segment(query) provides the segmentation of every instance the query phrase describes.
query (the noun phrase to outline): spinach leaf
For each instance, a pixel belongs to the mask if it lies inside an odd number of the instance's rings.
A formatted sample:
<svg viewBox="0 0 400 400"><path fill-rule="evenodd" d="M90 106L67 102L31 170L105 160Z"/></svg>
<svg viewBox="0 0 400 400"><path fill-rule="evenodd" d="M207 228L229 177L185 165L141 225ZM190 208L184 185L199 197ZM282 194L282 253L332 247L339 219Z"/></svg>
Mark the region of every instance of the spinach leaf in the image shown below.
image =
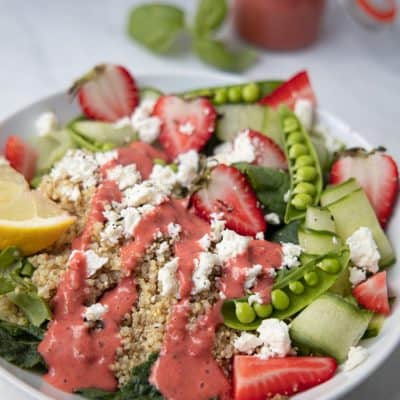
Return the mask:
<svg viewBox="0 0 400 400"><path fill-rule="evenodd" d="M203 36L208 34L218 29L226 18L228 10L226 0L200 0L195 17L194 30L195 34L199 36Z"/></svg>
<svg viewBox="0 0 400 400"><path fill-rule="evenodd" d="M78 393L89 399L110 400L126 400L130 399L145 400L163 400L161 393L153 386L149 383L149 379L152 366L157 359L159 354L155 353L150 355L147 361L134 368L129 382L118 391L116 392L108 392L93 388L79 390Z"/></svg>
<svg viewBox="0 0 400 400"><path fill-rule="evenodd" d="M267 212L273 212L278 214L281 220L283 220L287 203L284 202L284 196L290 187L290 179L289 174L283 171L266 167L252 165L245 163L236 163L234 166L246 175L251 185L255 192L258 199L263 205Z"/></svg>
<svg viewBox="0 0 400 400"><path fill-rule="evenodd" d="M21 326L8 322L0 320L0 356L6 360L20 367L24 368L45 367L45 363L37 349L40 342L44 334L44 330L31 325Z"/></svg>
<svg viewBox="0 0 400 400"><path fill-rule="evenodd" d="M164 53L169 51L174 45L179 34L184 28L184 13L180 8L165 4L144 4L133 9L130 14L128 24L128 34L136 41L152 51L159 53Z"/></svg>
<svg viewBox="0 0 400 400"><path fill-rule="evenodd" d="M276 242L281 242L298 243L298 231L300 226L303 221L301 220L296 220L276 230L271 234L267 230L267 239Z"/></svg>
<svg viewBox="0 0 400 400"><path fill-rule="evenodd" d="M251 49L245 48L234 51L229 49L225 43L221 41L211 39L207 37L198 37L194 39L193 47L194 45L194 50L198 57L204 62L220 69L235 72L241 72L254 64L257 60L257 55L255 51Z"/></svg>

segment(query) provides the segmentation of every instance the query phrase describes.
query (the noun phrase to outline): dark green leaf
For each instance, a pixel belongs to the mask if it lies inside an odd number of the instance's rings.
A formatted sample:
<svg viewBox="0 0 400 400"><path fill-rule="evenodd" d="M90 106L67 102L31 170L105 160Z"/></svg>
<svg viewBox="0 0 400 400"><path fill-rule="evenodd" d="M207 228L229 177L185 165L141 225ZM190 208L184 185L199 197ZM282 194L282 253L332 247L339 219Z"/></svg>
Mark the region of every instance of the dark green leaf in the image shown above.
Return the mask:
<svg viewBox="0 0 400 400"><path fill-rule="evenodd" d="M284 226L276 231L270 236L267 238L275 242L281 242L298 243L298 230L302 222L302 220L296 220Z"/></svg>
<svg viewBox="0 0 400 400"><path fill-rule="evenodd" d="M235 72L240 72L252 66L257 61L257 55L254 50L246 48L235 51L229 49L224 42L204 37L199 37L194 40L194 50L199 58L204 62L220 69Z"/></svg>
<svg viewBox="0 0 400 400"><path fill-rule="evenodd" d="M270 212L277 213L282 221L283 220L286 207L286 203L284 201L284 196L290 187L290 177L286 172L279 170L266 167L252 165L245 163L239 163L234 165L239 170L246 175L259 200L265 208L266 212Z"/></svg>
<svg viewBox="0 0 400 400"><path fill-rule="evenodd" d="M15 247L9 247L1 251L0 256L0 271L4 271L8 267L17 261L21 259L21 254L17 248Z"/></svg>
<svg viewBox="0 0 400 400"><path fill-rule="evenodd" d="M100 389L93 388L89 388L87 389L80 389L77 393L84 397L88 399L101 400L115 400L120 399L120 391L116 392L107 392Z"/></svg>
<svg viewBox="0 0 400 400"><path fill-rule="evenodd" d="M0 320L0 356L12 363L23 368L33 368L39 366L44 367L45 364L40 354L38 353L37 348L44 334L44 330L30 325L26 326L21 326Z"/></svg>
<svg viewBox="0 0 400 400"><path fill-rule="evenodd" d="M173 6L165 4L144 4L133 9L130 14L128 24L128 34L135 40L152 51L159 53L164 53L169 51L173 46L179 34L184 28L184 14L182 10Z"/></svg>
<svg viewBox="0 0 400 400"><path fill-rule="evenodd" d="M195 33L200 36L206 35L218 29L222 24L226 17L228 10L226 0L200 0L199 3L195 18L195 22L194 29Z"/></svg>

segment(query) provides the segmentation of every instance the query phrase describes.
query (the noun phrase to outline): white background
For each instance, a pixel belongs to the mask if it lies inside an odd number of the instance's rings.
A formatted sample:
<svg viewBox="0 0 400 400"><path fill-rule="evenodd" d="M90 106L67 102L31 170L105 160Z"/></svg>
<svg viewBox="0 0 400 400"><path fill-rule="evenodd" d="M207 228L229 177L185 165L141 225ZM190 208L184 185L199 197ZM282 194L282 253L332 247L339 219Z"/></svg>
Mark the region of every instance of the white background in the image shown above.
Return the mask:
<svg viewBox="0 0 400 400"><path fill-rule="evenodd" d="M0 0L0 119L42 97L68 87L73 80L95 64L108 61L127 65L133 73L189 71L207 72L215 70L200 63L190 54L164 58L152 55L129 40L124 31L129 8L142 2L133 0L34 0ZM259 63L244 75L251 79L285 78L304 68L308 69L321 106L342 118L375 145L385 145L400 162L400 25L376 32L366 31L354 23L335 0L327 0L329 4L320 39L313 47L295 53L281 53L267 52L261 53ZM378 371L345 399L352 400L379 399L386 400L400 399L400 349L398 349ZM29 398L0 380L0 398L10 400ZM182 5L192 13L196 3L194 0L167 0Z"/></svg>

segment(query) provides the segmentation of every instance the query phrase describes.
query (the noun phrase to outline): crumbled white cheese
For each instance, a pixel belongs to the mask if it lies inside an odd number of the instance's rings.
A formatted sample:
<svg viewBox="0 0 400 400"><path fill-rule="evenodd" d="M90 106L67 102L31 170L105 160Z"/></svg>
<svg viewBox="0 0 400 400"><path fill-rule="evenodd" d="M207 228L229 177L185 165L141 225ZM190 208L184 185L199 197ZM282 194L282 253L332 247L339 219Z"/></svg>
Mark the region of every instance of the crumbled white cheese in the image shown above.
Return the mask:
<svg viewBox="0 0 400 400"><path fill-rule="evenodd" d="M332 136L329 131L326 125L319 121L315 125L315 126L314 130L320 134L322 135L325 140L325 145L327 149L330 153L335 153L343 149L344 145L344 143Z"/></svg>
<svg viewBox="0 0 400 400"><path fill-rule="evenodd" d="M268 275L272 278L275 278L277 274L276 270L272 268L271 268L267 270Z"/></svg>
<svg viewBox="0 0 400 400"><path fill-rule="evenodd" d="M225 228L226 223L227 222L222 219L224 215L223 213L213 213L209 216L211 216L211 236L212 240L216 242L220 240L223 232Z"/></svg>
<svg viewBox="0 0 400 400"><path fill-rule="evenodd" d="M148 180L127 189L123 193L123 204L127 206L131 206L136 207L141 206L145 204L158 205L162 203L166 199L167 193L162 188L154 184L154 182Z"/></svg>
<svg viewBox="0 0 400 400"><path fill-rule="evenodd" d="M79 200L81 196L81 193L78 185L71 184L71 182L67 182L64 184L60 185L58 189L61 195L71 202L75 202Z"/></svg>
<svg viewBox="0 0 400 400"><path fill-rule="evenodd" d="M110 150L112 151L102 152L97 152L94 154L96 160L99 165L100 166L101 166L113 160L116 160L118 157L118 152L115 150Z"/></svg>
<svg viewBox="0 0 400 400"><path fill-rule="evenodd" d="M286 204L289 200L291 195L291 193L290 188L284 195L283 199Z"/></svg>
<svg viewBox="0 0 400 400"><path fill-rule="evenodd" d="M169 251L170 250L168 242L164 241L162 242L161 242L159 246L156 250L156 253L157 259L164 259L164 258Z"/></svg>
<svg viewBox="0 0 400 400"><path fill-rule="evenodd" d="M261 325L256 329L259 334L259 338L262 340L263 344L264 352L262 349L260 356L262 358L268 358L272 356L277 357L284 357L290 352L291 348L291 342L289 334L288 325L284 322L277 319L270 318L262 321Z"/></svg>
<svg viewBox="0 0 400 400"><path fill-rule="evenodd" d="M255 303L262 304L263 302L263 300L260 294L258 293L254 293L256 294L251 294L248 298L248 304L251 305Z"/></svg>
<svg viewBox="0 0 400 400"><path fill-rule="evenodd" d="M361 364L367 359L369 355L367 349L361 346L354 347L352 346L349 350L347 359L343 366L344 371L349 371L355 368Z"/></svg>
<svg viewBox="0 0 400 400"><path fill-rule="evenodd" d="M135 228L139 222L141 218L141 215L137 209L132 207L128 207L122 210L121 211L121 216L123 219L123 233L126 238L130 238L133 234Z"/></svg>
<svg viewBox="0 0 400 400"><path fill-rule="evenodd" d="M123 227L118 223L112 222L110 222L105 225L104 229L100 232L100 240L103 242L110 243L108 244L114 245L118 244L120 239L122 239L124 231Z"/></svg>
<svg viewBox="0 0 400 400"><path fill-rule="evenodd" d="M350 274L349 276L349 280L353 287L366 280L366 271L363 269L356 267L350 267L349 270Z"/></svg>
<svg viewBox="0 0 400 400"><path fill-rule="evenodd" d="M349 247L350 251L350 258L354 265L358 267L363 268L372 273L376 273L379 269L379 265L380 255L377 246L370 229L366 227L361 227L356 231L348 238L346 242Z"/></svg>
<svg viewBox="0 0 400 400"><path fill-rule="evenodd" d="M240 235L233 231L227 229L222 232L222 240L216 246L216 251L221 263L226 261L232 258L245 252L250 242L250 238L245 236Z"/></svg>
<svg viewBox="0 0 400 400"><path fill-rule="evenodd" d="M46 136L60 128L60 125L57 117L55 113L50 111L46 111L48 112L43 112L37 119L35 123L36 129L39 136Z"/></svg>
<svg viewBox="0 0 400 400"><path fill-rule="evenodd" d="M246 279L244 284L244 288L247 289L251 289L255 284L258 276L262 273L263 269L262 265L256 263L253 267L249 268L246 272Z"/></svg>
<svg viewBox="0 0 400 400"><path fill-rule="evenodd" d="M86 262L87 276L90 277L92 276L108 262L108 258L99 256L92 250L89 250L85 251Z"/></svg>
<svg viewBox="0 0 400 400"><path fill-rule="evenodd" d="M88 307L87 307L83 315L83 318L87 321L93 321L93 322L102 320L103 316L107 313L109 309L108 305L104 305L100 303L96 303L92 305Z"/></svg>
<svg viewBox="0 0 400 400"><path fill-rule="evenodd" d="M193 124L192 123L188 121L188 122L181 124L178 129L179 131L179 133L190 136L195 132L195 128Z"/></svg>
<svg viewBox="0 0 400 400"><path fill-rule="evenodd" d="M178 285L176 277L176 272L178 267L178 263L179 259L176 257L170 261L163 265L163 266L158 272L158 285L161 287L160 292L162 296L170 296L175 295L178 289Z"/></svg>
<svg viewBox="0 0 400 400"><path fill-rule="evenodd" d="M242 332L240 336L235 339L234 343L234 347L239 353L253 354L256 348L262 346L263 342L260 338L253 334L251 334L247 332Z"/></svg>
<svg viewBox="0 0 400 400"><path fill-rule="evenodd" d="M197 178L199 166L199 154L195 150L191 150L187 152L179 155L177 159L178 165L178 170L176 175L179 183L186 187L190 187L194 180Z"/></svg>
<svg viewBox="0 0 400 400"><path fill-rule="evenodd" d="M55 165L50 174L53 179L57 180L65 178L69 178L72 183L81 183L84 188L90 188L95 186L98 182L98 164L93 153L89 153L82 150L68 150L64 157Z"/></svg>
<svg viewBox="0 0 400 400"><path fill-rule="evenodd" d="M160 133L161 124L161 120L157 117L151 115L155 105L155 101L149 99L144 101L137 107L132 115L131 119L131 123L134 130L138 133L140 140L147 143L151 143L155 141L158 137Z"/></svg>
<svg viewBox="0 0 400 400"><path fill-rule="evenodd" d="M195 266L194 271L192 275L192 280L194 285L192 290L192 294L197 294L205 290L210 289L211 283L209 277L212 272L214 268L218 263L218 258L215 254L207 252L203 252L199 254L199 258L194 261Z"/></svg>
<svg viewBox="0 0 400 400"><path fill-rule="evenodd" d="M169 192L175 186L178 180L175 172L168 166L164 166L158 164L154 165L154 166L150 176L150 179L154 182L159 186L164 186Z"/></svg>
<svg viewBox="0 0 400 400"><path fill-rule="evenodd" d="M291 243L287 243L281 242L282 248L282 256L283 254L281 268L285 268L285 267L289 269L297 267L300 265L299 257L301 254L302 250L301 246Z"/></svg>
<svg viewBox="0 0 400 400"><path fill-rule="evenodd" d="M255 150L252 140L249 135L249 131L246 130L239 133L235 138L232 143L227 144L225 143L221 145L216 147L212 159L216 160L220 163L228 165L239 162L246 162L250 163L254 161L256 157Z"/></svg>
<svg viewBox="0 0 400 400"><path fill-rule="evenodd" d="M301 123L307 131L310 131L313 125L314 115L314 110L312 102L310 100L303 98L299 98L295 103L294 111Z"/></svg>
<svg viewBox="0 0 400 400"><path fill-rule="evenodd" d="M258 240L264 240L264 232L257 232L255 238Z"/></svg>
<svg viewBox="0 0 400 400"><path fill-rule="evenodd" d="M265 215L265 218L266 222L272 225L279 225L281 221L279 215L276 213L272 212Z"/></svg>
<svg viewBox="0 0 400 400"><path fill-rule="evenodd" d="M118 165L111 169L107 171L107 179L115 181L117 183L120 190L123 190L134 185L141 180L141 175L137 169L135 164L130 164L125 166Z"/></svg>
<svg viewBox="0 0 400 400"><path fill-rule="evenodd" d="M206 251L210 248L211 244L211 239L210 234L204 234L198 241L198 242L202 249Z"/></svg>
<svg viewBox="0 0 400 400"><path fill-rule="evenodd" d="M168 224L167 228L169 236L174 240L178 239L179 236L182 230L182 228L179 224L173 223L172 222Z"/></svg>

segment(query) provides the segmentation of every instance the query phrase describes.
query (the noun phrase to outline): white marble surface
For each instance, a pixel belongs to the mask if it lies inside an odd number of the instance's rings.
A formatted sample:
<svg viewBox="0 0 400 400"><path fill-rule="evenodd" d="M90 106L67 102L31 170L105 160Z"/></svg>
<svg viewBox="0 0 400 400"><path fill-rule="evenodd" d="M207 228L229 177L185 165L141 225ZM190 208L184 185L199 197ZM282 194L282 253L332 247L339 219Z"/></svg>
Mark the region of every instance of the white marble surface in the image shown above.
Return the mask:
<svg viewBox="0 0 400 400"><path fill-rule="evenodd" d="M131 6L141 2L134 0L71 0L34 0L0 0L0 119L42 97L67 87L73 79L96 63L110 61L126 65L135 73L184 70L204 72L213 70L197 61L192 55L182 55L178 58L163 58L155 56L132 43L124 33L127 11ZM400 89L400 25L377 33L367 32L358 27L346 16L335 0L329 0L329 7L320 42L311 48L290 54L269 52L262 53L260 62L245 74L250 78L287 77L303 67L309 70L321 105L339 116L364 135L374 144L386 145L400 162L399 130L400 124L399 97ZM399 348L382 367L345 399L352 400L377 399L391 400L400 399L400 383L397 376L400 366ZM7 400L28 399L24 394L0 380L0 397ZM183 5L191 11L195 4L194 0L170 1Z"/></svg>

